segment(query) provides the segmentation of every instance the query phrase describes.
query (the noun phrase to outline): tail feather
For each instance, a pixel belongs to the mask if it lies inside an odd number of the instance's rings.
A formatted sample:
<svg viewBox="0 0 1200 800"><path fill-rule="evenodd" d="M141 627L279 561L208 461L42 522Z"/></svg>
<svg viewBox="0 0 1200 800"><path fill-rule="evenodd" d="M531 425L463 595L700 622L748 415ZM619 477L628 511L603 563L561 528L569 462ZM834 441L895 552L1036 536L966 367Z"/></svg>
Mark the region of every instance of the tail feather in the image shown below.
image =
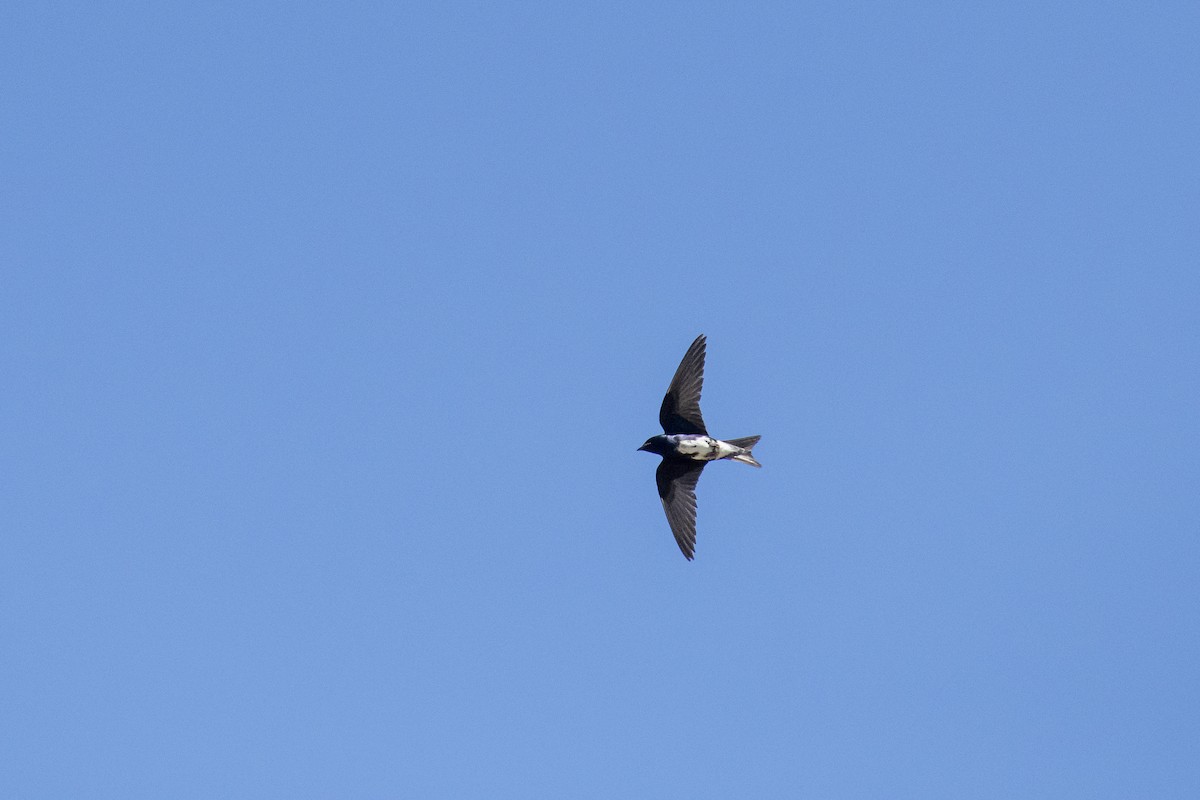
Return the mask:
<svg viewBox="0 0 1200 800"><path fill-rule="evenodd" d="M745 452L730 457L732 460L758 467L763 466L751 455L751 450L760 440L761 436L751 436L734 439L725 440L730 444L743 449Z"/></svg>

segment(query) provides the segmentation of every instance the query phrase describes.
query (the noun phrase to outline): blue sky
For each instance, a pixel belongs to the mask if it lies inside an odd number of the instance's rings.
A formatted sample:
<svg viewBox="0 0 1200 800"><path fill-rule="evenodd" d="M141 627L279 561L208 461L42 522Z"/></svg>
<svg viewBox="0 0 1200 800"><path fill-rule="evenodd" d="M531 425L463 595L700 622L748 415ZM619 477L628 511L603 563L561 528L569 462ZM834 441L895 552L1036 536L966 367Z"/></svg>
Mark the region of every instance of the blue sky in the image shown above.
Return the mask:
<svg viewBox="0 0 1200 800"><path fill-rule="evenodd" d="M1200 225L1200 12L1194 4L555 4L132 4L9 4L0 14L2 69L0 427L0 793L7 797L1192 798L1200 795L1200 500ZM701 480L697 561L679 556L654 490L655 458L639 452L678 359L699 332L710 336L704 415L716 436L761 435L762 470L715 464Z"/></svg>

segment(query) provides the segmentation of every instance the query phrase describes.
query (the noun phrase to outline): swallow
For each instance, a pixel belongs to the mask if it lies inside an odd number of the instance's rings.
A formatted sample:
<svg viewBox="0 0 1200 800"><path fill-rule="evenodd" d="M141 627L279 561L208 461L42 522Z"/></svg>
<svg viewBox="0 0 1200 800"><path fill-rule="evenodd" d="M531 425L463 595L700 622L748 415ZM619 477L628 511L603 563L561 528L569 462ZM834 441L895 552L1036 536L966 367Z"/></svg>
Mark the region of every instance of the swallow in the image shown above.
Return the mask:
<svg viewBox="0 0 1200 800"><path fill-rule="evenodd" d="M664 434L650 437L638 450L660 455L662 459L656 474L658 492L674 537L683 554L690 562L694 557L696 534L696 501L695 488L704 466L710 461L727 459L759 467L763 466L753 457L751 450L762 437L754 436L725 440L715 439L708 434L699 406L702 387L707 338L702 334L694 340L683 358L671 382L661 405L659 418Z"/></svg>

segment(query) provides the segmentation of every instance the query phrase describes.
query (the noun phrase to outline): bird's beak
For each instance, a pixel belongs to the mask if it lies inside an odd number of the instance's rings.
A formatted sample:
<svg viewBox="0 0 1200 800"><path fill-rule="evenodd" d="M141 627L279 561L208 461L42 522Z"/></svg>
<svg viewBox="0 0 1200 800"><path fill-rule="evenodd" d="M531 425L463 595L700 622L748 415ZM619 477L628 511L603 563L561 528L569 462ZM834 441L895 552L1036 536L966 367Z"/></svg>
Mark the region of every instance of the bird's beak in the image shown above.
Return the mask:
<svg viewBox="0 0 1200 800"><path fill-rule="evenodd" d="M637 451L644 451L646 450L646 446L644 445L637 448Z"/></svg>

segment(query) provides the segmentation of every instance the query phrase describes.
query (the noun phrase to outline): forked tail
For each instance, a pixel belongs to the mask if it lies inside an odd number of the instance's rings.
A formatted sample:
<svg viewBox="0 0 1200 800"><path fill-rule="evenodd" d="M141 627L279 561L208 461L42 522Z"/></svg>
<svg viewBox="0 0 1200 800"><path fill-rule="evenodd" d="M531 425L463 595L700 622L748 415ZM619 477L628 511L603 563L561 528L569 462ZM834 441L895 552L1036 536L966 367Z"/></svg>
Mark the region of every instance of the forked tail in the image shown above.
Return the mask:
<svg viewBox="0 0 1200 800"><path fill-rule="evenodd" d="M737 461L761 468L762 465L754 458L751 452L752 448L757 444L762 436L750 436L741 438L725 440L730 444L742 448L745 452L729 457L733 460Z"/></svg>

